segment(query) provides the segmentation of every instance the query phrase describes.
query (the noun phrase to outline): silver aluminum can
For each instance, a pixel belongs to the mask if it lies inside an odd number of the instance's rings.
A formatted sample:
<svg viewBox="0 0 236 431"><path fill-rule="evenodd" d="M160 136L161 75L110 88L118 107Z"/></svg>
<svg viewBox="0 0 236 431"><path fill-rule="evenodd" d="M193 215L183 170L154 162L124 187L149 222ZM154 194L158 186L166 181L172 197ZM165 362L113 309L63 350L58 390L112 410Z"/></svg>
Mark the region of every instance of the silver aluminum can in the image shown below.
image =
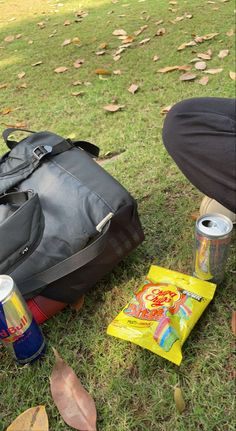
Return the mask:
<svg viewBox="0 0 236 431"><path fill-rule="evenodd" d="M9 350L18 363L23 364L31 362L43 355L45 351L45 343L43 335L38 325L34 319L27 305L13 280L9 275L0 275L0 340Z"/></svg>
<svg viewBox="0 0 236 431"><path fill-rule="evenodd" d="M223 280L225 271L225 266L228 254L233 226L232 221L227 217L223 215L215 213L211 213L200 217L196 222L194 256L194 264L193 275L200 279L218 284Z"/></svg>

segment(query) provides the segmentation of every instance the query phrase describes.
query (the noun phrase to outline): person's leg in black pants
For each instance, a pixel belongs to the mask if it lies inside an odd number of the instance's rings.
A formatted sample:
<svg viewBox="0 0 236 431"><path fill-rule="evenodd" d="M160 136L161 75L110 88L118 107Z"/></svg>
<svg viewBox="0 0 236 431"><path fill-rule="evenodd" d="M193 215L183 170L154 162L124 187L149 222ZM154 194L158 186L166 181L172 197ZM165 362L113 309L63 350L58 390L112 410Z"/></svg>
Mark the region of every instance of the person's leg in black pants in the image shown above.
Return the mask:
<svg viewBox="0 0 236 431"><path fill-rule="evenodd" d="M163 141L166 148L178 166L184 174L201 192L214 199L232 212L236 213L236 130L235 107L235 99L213 98L194 98L177 103L169 112L165 120L163 131Z"/></svg>

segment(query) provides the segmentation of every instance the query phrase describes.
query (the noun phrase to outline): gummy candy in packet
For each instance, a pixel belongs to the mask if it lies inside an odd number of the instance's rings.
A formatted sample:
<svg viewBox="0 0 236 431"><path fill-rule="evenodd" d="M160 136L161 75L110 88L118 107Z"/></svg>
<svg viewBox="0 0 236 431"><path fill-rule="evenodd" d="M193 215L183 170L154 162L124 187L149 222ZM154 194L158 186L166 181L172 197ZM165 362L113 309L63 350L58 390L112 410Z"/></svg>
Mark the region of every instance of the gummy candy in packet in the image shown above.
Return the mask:
<svg viewBox="0 0 236 431"><path fill-rule="evenodd" d="M108 327L107 332L108 334L137 344L180 366L182 359L182 346L190 333L192 329L213 297L216 289L216 284L210 283L191 276L157 266L152 265L144 283L126 306L111 323Z"/></svg>

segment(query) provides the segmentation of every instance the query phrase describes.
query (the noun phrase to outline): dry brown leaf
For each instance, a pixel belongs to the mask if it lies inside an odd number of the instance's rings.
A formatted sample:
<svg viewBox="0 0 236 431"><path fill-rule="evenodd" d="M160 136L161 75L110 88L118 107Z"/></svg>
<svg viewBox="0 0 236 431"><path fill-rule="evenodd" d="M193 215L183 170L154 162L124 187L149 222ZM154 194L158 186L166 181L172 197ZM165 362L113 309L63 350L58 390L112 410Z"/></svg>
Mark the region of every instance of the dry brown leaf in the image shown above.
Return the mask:
<svg viewBox="0 0 236 431"><path fill-rule="evenodd" d="M129 88L128 89L129 92L133 94L135 94L137 91L139 87L139 86L135 84L131 84Z"/></svg>
<svg viewBox="0 0 236 431"><path fill-rule="evenodd" d="M76 17L83 18L87 16L88 16L88 12L81 10L80 10L76 12L75 15Z"/></svg>
<svg viewBox="0 0 236 431"><path fill-rule="evenodd" d="M6 84L0 84L0 89L2 89L7 88L8 84L4 83Z"/></svg>
<svg viewBox="0 0 236 431"><path fill-rule="evenodd" d="M182 391L179 387L175 387L174 392L174 399L176 406L176 407L180 414L184 411L186 406L185 407L185 402L183 396Z"/></svg>
<svg viewBox="0 0 236 431"><path fill-rule="evenodd" d="M48 431L49 429L48 419L46 411L44 406L40 405L42 406L33 407L27 410L18 416L7 429L6 431L40 431Z"/></svg>
<svg viewBox="0 0 236 431"><path fill-rule="evenodd" d="M14 124L8 124L4 123L5 126L11 128L28 128L28 124L25 122L18 122Z"/></svg>
<svg viewBox="0 0 236 431"><path fill-rule="evenodd" d="M233 27L232 29L231 29L225 34L229 37L230 37L234 36L235 32Z"/></svg>
<svg viewBox="0 0 236 431"><path fill-rule="evenodd" d="M44 62L41 61L39 61L30 65L33 67L38 66L42 64Z"/></svg>
<svg viewBox="0 0 236 431"><path fill-rule="evenodd" d="M115 75L121 75L121 73L122 73L120 69L116 70L114 70L113 73Z"/></svg>
<svg viewBox="0 0 236 431"><path fill-rule="evenodd" d="M168 66L170 67L165 67L158 70L159 73L166 73L174 71L179 69L179 66Z"/></svg>
<svg viewBox="0 0 236 431"><path fill-rule="evenodd" d="M134 41L134 37L130 36L127 36L123 41L124 44L129 44L133 42Z"/></svg>
<svg viewBox="0 0 236 431"><path fill-rule="evenodd" d="M5 43L6 42L10 42L9 43L14 41L15 37L16 36L11 35L4 38Z"/></svg>
<svg viewBox="0 0 236 431"><path fill-rule="evenodd" d="M112 73L112 72L106 69L99 68L95 70L95 73L98 75L111 75Z"/></svg>
<svg viewBox="0 0 236 431"><path fill-rule="evenodd" d="M206 64L207 63L203 61L199 61L195 63L195 68L198 70L205 70L207 66Z"/></svg>
<svg viewBox="0 0 236 431"><path fill-rule="evenodd" d="M133 35L137 36L141 34L144 30L148 28L148 25L143 25L145 26L141 26L141 28L133 33L135 34Z"/></svg>
<svg viewBox="0 0 236 431"><path fill-rule="evenodd" d="M113 113L118 111L124 108L125 106L126 105L113 104L109 104L104 106L103 105L103 109L109 112L112 112Z"/></svg>
<svg viewBox="0 0 236 431"><path fill-rule="evenodd" d="M17 75L19 79L23 79L21 78L25 77L26 73L25 75L25 72L21 72Z"/></svg>
<svg viewBox="0 0 236 431"><path fill-rule="evenodd" d="M166 32L165 28L161 28L157 30L155 35L157 36L161 36L165 34Z"/></svg>
<svg viewBox="0 0 236 431"><path fill-rule="evenodd" d="M1 112L1 115L7 115L13 111L14 111L14 109L7 107L8 108L4 108Z"/></svg>
<svg viewBox="0 0 236 431"><path fill-rule="evenodd" d="M114 61L119 61L121 57L120 55L114 55L113 58Z"/></svg>
<svg viewBox="0 0 236 431"><path fill-rule="evenodd" d="M82 81L78 80L76 82L75 80L72 84L73 86L82 85Z"/></svg>
<svg viewBox="0 0 236 431"><path fill-rule="evenodd" d="M229 51L229 49L223 49L225 50L220 50L219 54L218 55L219 58L222 59L224 59L227 55L228 57Z"/></svg>
<svg viewBox="0 0 236 431"><path fill-rule="evenodd" d="M96 431L96 416L97 418L96 407L94 401L88 392L83 387L78 378L72 369L59 355L57 351L53 349L56 360L50 379L51 392L54 401L62 417L67 424L73 428L83 431L87 430Z"/></svg>
<svg viewBox="0 0 236 431"><path fill-rule="evenodd" d="M78 37L74 37L72 40L72 43L79 46L81 45L81 42L79 38Z"/></svg>
<svg viewBox="0 0 236 431"><path fill-rule="evenodd" d="M118 30L114 30L112 34L116 36L127 36L127 32L125 30L121 29L116 29Z"/></svg>
<svg viewBox="0 0 236 431"><path fill-rule="evenodd" d="M77 311L80 311L84 304L85 297L86 296L82 295L77 302L73 303L71 306L71 308Z"/></svg>
<svg viewBox="0 0 236 431"><path fill-rule="evenodd" d="M169 112L173 105L169 105L161 109L160 113L163 115L167 114Z"/></svg>
<svg viewBox="0 0 236 431"><path fill-rule="evenodd" d="M232 71L231 72L230 70L229 75L232 80L236 80L236 72Z"/></svg>
<svg viewBox="0 0 236 431"><path fill-rule="evenodd" d="M198 82L199 84L204 85L204 86L208 84L209 78L208 76L203 76Z"/></svg>
<svg viewBox="0 0 236 431"><path fill-rule="evenodd" d="M161 58L157 55L156 54L153 58L154 63L155 62L159 60Z"/></svg>
<svg viewBox="0 0 236 431"><path fill-rule="evenodd" d="M17 34L15 38L18 39L20 39L22 36L22 34Z"/></svg>
<svg viewBox="0 0 236 431"><path fill-rule="evenodd" d="M138 43L140 44L138 45L143 45L149 42L150 40L150 38L146 38L144 39Z"/></svg>
<svg viewBox="0 0 236 431"><path fill-rule="evenodd" d="M22 83L18 88L23 88L23 89L27 88L27 84L26 83Z"/></svg>
<svg viewBox="0 0 236 431"><path fill-rule="evenodd" d="M195 46L196 44L196 42L194 41L189 41L191 42L184 43L180 45L177 49L179 51L185 49L187 47L191 46Z"/></svg>
<svg viewBox="0 0 236 431"><path fill-rule="evenodd" d="M78 92L72 92L72 95L76 97L81 96L85 95L84 94L84 92L82 91Z"/></svg>
<svg viewBox="0 0 236 431"><path fill-rule="evenodd" d="M42 21L42 22L37 23L38 27L41 29L45 28L45 22Z"/></svg>
<svg viewBox="0 0 236 431"><path fill-rule="evenodd" d="M104 50L100 51L95 52L96 55L99 56L103 55L107 52Z"/></svg>
<svg viewBox="0 0 236 431"><path fill-rule="evenodd" d="M204 71L204 73L213 74L217 74L223 71L223 68L217 68L213 69L209 69Z"/></svg>
<svg viewBox="0 0 236 431"><path fill-rule="evenodd" d="M65 39L61 46L66 46L72 43L72 40L70 39Z"/></svg>
<svg viewBox="0 0 236 431"><path fill-rule="evenodd" d="M84 62L84 59L77 59L73 64L74 67L76 68L80 68Z"/></svg>
<svg viewBox="0 0 236 431"><path fill-rule="evenodd" d="M102 43L99 45L99 49L104 50L102 49L107 49L108 45L107 43Z"/></svg>
<svg viewBox="0 0 236 431"><path fill-rule="evenodd" d="M65 20L63 25L66 26L68 26L72 23L68 20Z"/></svg>
<svg viewBox="0 0 236 431"><path fill-rule="evenodd" d="M69 69L66 67L62 66L57 68L53 71L56 73L63 73L67 71Z"/></svg>
<svg viewBox="0 0 236 431"><path fill-rule="evenodd" d="M231 326L233 334L236 336L236 311L232 311Z"/></svg>
<svg viewBox="0 0 236 431"><path fill-rule="evenodd" d="M28 44L32 45L30 44L33 44L33 40L30 40L29 39Z"/></svg>
<svg viewBox="0 0 236 431"><path fill-rule="evenodd" d="M206 52L207 53L199 53L198 52L197 57L204 60L209 60L211 59L211 55L210 54Z"/></svg>
<svg viewBox="0 0 236 431"><path fill-rule="evenodd" d="M181 80L179 81L191 81L196 79L197 75L192 73L188 73L188 72L186 73L181 75L179 79Z"/></svg>

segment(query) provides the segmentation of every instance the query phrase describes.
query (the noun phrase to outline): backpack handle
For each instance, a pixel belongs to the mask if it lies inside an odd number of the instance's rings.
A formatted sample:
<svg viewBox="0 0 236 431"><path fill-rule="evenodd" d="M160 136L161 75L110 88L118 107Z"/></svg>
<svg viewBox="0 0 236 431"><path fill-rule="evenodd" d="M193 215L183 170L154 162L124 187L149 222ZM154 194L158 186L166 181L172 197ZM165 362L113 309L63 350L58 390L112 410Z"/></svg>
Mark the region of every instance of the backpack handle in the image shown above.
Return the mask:
<svg viewBox="0 0 236 431"><path fill-rule="evenodd" d="M8 128L3 131L2 136L5 142L8 147L8 148L12 150L18 143L17 141L8 140L9 135L14 132L19 131L23 131L29 133L34 133L36 132L27 129L19 128L15 128L11 127L13 128Z"/></svg>

